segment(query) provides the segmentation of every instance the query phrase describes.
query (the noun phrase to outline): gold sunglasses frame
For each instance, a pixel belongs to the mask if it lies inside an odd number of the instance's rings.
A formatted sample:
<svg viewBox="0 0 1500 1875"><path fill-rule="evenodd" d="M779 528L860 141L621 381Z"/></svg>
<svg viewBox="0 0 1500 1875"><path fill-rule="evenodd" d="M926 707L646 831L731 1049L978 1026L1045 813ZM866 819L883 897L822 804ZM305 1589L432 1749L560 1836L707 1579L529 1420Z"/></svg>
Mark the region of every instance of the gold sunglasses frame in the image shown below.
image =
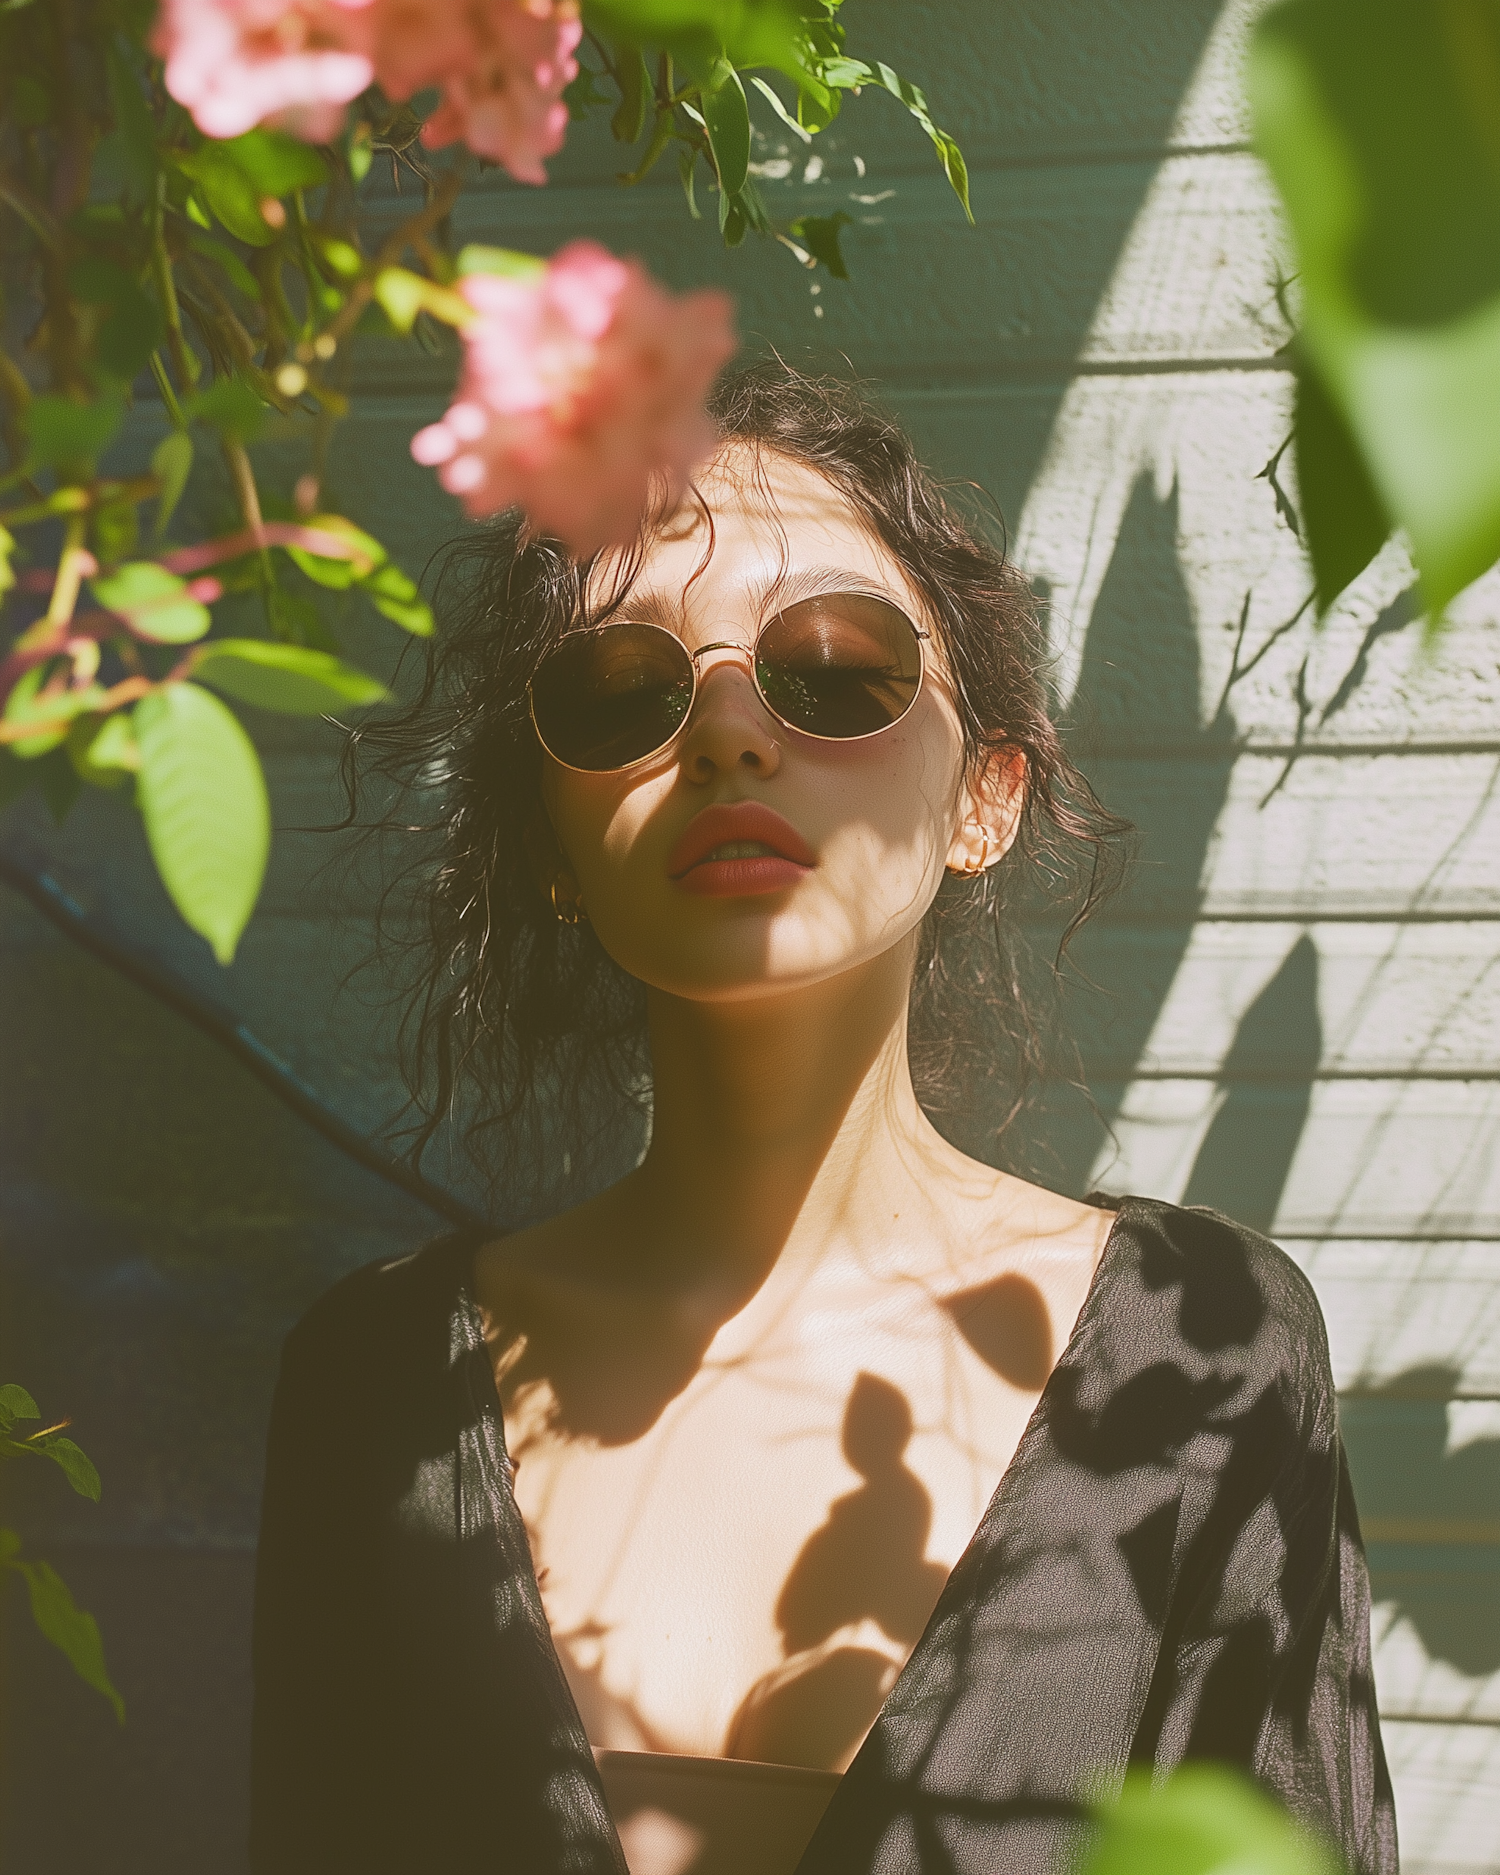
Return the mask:
<svg viewBox="0 0 1500 1875"><path fill-rule="evenodd" d="M786 613L777 613L760 627L750 645L735 641L715 641L691 651L674 632L649 620L618 620L587 629L590 634L601 634L628 626L655 631L672 640L688 656L692 673L692 692L681 722L668 738L652 750L632 761L607 768L580 768L558 756L545 739L536 718L533 682L527 685L528 711L534 733L543 751L560 766L574 773L596 775L624 773L659 757L686 730L696 705L701 675L699 660L714 651L735 651L745 655L753 685L763 708L782 729L810 740L845 745L869 740L897 726L914 708L925 686L927 671L927 646L933 636L890 600L878 599L879 603L898 613L913 633L918 648L919 674L911 699L899 715L886 724L856 736L824 736L786 721L767 700L758 677L756 652L763 637ZM810 604L820 598L847 596L875 599L877 594L844 595L836 593L811 595L797 604Z"/></svg>

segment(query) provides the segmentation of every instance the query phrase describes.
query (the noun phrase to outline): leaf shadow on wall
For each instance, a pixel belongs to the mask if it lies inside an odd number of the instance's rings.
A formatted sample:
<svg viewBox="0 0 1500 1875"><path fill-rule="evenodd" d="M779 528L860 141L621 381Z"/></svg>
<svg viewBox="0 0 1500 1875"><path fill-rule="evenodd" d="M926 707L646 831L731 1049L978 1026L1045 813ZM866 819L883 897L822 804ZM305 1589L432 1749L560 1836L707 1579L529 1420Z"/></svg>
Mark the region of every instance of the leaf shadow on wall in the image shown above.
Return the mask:
<svg viewBox="0 0 1500 1875"><path fill-rule="evenodd" d="M1198 629L1180 566L1178 487L1159 498L1148 470L1135 482L1088 626L1077 687L1059 723L1070 751L1106 805L1138 828L1138 851L1130 882L1121 897L1082 932L1071 948L1062 1015L1094 1104L1059 1078L1025 1118L1015 1157L1046 1182L1074 1195L1086 1190L1187 949L1203 898L1202 875L1212 833L1228 793L1237 725L1225 704L1205 719Z"/></svg>
<svg viewBox="0 0 1500 1875"><path fill-rule="evenodd" d="M1219 1080L1225 1094L1201 1144L1182 1197L1183 1204L1209 1206L1250 1227L1270 1234L1311 1106L1313 1080L1322 1056L1322 1033L1318 1002L1319 958L1313 939L1306 933L1298 939L1270 981L1247 1008L1220 1067Z"/></svg>
<svg viewBox="0 0 1500 1875"><path fill-rule="evenodd" d="M1370 1557L1373 1596L1411 1622L1428 1654L1471 1676L1488 1676L1500 1668L1500 1437L1481 1437L1449 1451L1448 1399L1462 1383L1455 1369L1435 1364L1407 1369L1380 1386L1346 1395L1340 1402L1341 1426Z"/></svg>

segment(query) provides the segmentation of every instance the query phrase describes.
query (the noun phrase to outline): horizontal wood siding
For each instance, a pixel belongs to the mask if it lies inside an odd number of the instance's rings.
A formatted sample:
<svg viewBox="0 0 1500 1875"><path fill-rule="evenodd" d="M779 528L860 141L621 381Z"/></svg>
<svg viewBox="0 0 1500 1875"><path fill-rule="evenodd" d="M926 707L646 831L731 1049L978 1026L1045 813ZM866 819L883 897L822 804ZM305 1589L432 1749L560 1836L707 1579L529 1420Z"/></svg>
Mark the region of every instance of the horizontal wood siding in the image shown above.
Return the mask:
<svg viewBox="0 0 1500 1875"><path fill-rule="evenodd" d="M689 224L672 175L623 192L607 136L576 132L544 192L493 181L457 211L464 236L541 249L601 231L679 287L719 280L737 294L743 332L800 360L873 376L935 465L991 491L1050 616L1059 710L1099 792L1142 829L1136 883L1079 945L1096 989L1070 1005L1098 1111L1059 1101L1042 1129L1058 1181L1220 1205L1280 1236L1322 1299L1375 1580L1377 1669L1409 1875L1500 1872L1500 757L1500 585L1465 594L1436 656L1423 656L1409 567L1390 549L1320 631L1307 618L1308 569L1260 471L1285 437L1290 399L1274 292L1282 238L1247 137L1235 76L1251 5L1233 0L849 0L851 50L874 45L922 84L969 154L977 228L967 228L919 133L889 97L864 98L812 151L772 133L754 151L777 212L848 213L849 285L807 275L781 250L720 251L710 226ZM37 1539L115 1545L118 1555L243 1553L253 1540L261 1431L279 1334L308 1298L346 1267L418 1242L434 1225L422 1209L342 1164L191 1031L113 981L8 898L0 908L5 1074L6 1369L77 1417L108 1481L99 1510L38 1495L25 1507ZM267 753L279 833L264 902L228 972L175 923L122 804L90 797L60 831L29 805L8 815L4 837L45 862L73 896L235 1010L270 1048L363 1128L387 1122L401 1101L380 975L348 976L368 950L375 870L316 826L338 814L333 732L246 713ZM417 569L462 523L405 446L441 405L442 362L373 347L355 367L365 399L334 452L335 497ZM109 1840L114 1867L173 1871L173 1850L143 1836ZM400 647L389 628L350 620L350 653L387 670ZM194 524L223 510L228 491L208 467L189 495ZM303 441L283 431L259 446L266 466L291 478ZM147 405L134 412L121 460L144 453L160 422ZM409 201L384 190L371 222L389 224Z"/></svg>

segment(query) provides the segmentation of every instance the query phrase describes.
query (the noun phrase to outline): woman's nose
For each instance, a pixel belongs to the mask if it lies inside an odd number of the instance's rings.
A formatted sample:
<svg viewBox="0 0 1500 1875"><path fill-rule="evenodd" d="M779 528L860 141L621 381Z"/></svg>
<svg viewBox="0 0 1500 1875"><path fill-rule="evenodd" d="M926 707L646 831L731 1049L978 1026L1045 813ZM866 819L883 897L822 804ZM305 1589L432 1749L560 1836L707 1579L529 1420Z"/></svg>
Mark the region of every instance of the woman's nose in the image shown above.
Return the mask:
<svg viewBox="0 0 1500 1875"><path fill-rule="evenodd" d="M741 662L717 661L702 673L691 716L680 747L680 765L691 780L707 783L716 775L743 769L764 777L779 768L780 748L773 732L774 724L760 698L748 671Z"/></svg>

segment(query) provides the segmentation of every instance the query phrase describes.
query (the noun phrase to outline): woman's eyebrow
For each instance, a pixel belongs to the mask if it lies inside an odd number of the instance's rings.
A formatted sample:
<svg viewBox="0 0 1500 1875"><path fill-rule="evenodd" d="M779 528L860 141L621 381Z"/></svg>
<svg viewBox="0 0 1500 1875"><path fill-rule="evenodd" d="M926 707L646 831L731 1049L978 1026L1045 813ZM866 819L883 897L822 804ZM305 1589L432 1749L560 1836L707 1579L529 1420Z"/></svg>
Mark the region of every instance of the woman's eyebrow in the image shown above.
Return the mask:
<svg viewBox="0 0 1500 1875"><path fill-rule="evenodd" d="M752 584L749 590L756 613L763 618L772 610L785 609L806 599L832 593L856 594L881 599L905 609L909 601L889 583L876 576L833 565L811 565L783 569L765 581Z"/></svg>

